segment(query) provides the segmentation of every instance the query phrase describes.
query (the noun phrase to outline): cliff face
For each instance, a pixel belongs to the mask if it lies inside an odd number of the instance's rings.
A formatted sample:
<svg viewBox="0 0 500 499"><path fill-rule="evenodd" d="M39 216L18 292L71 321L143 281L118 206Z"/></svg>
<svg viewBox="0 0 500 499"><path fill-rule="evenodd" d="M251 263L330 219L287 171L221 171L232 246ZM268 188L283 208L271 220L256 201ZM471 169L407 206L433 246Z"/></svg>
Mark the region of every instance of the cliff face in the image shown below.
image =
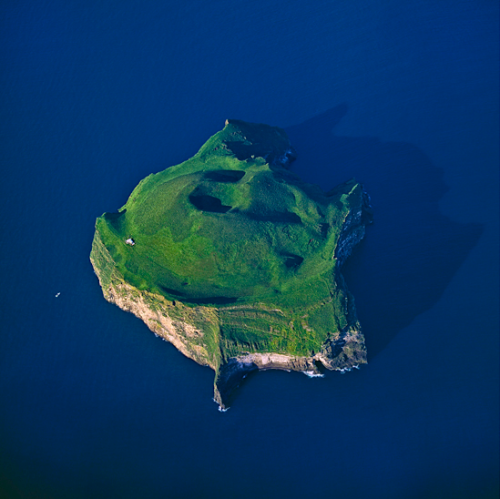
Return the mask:
<svg viewBox="0 0 500 499"><path fill-rule="evenodd" d="M217 335L218 323L217 314L213 308L205 307L198 307L190 308L175 300L169 300L161 295L144 290L139 290L125 281L119 271L113 265L110 269L103 267L101 262L105 260L111 262L112 258L102 241L98 232L95 233L91 255L91 261L102 288L105 299L142 320L153 333L174 345L179 351L199 364L208 366L215 370L219 367L218 356L209 348L210 340L213 344Z"/></svg>
<svg viewBox="0 0 500 499"><path fill-rule="evenodd" d="M215 370L214 399L222 410L226 409L233 391L249 373L258 370L275 369L303 372L311 376L320 376L324 369L345 371L366 362L366 349L352 298L339 270L355 244L363 238L369 214L368 197L353 180L324 194L286 171L295 154L284 132L275 128L232 121L227 123L224 131L210 139L192 160L142 181L118 214L106 214L98 220L90 258L106 299L138 317L157 335L170 342L186 356ZM188 206L191 225L181 233L173 232L188 221L176 219L176 226L168 226L168 211L164 224L158 224L158 213L169 202L175 216ZM190 265L198 271L180 275ZM248 240L238 248L242 233ZM126 244L127 238L133 238L135 245ZM177 206L170 200L177 195ZM169 196L161 198L170 187Z"/></svg>

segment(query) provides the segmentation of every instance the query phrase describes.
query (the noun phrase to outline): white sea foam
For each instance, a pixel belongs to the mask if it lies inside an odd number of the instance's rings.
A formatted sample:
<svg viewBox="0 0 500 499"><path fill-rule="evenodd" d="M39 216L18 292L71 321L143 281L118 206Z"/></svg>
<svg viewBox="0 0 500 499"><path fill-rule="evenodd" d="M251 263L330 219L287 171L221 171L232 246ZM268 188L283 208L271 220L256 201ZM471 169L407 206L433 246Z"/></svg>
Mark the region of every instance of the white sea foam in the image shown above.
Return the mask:
<svg viewBox="0 0 500 499"><path fill-rule="evenodd" d="M339 369L336 370L342 374L352 371L352 369L360 369L359 365L354 365L351 367Z"/></svg>
<svg viewBox="0 0 500 499"><path fill-rule="evenodd" d="M223 409L219 404L218 408L219 412L226 412L231 408L229 407ZM212 399L216 404L217 402L213 397Z"/></svg>
<svg viewBox="0 0 500 499"><path fill-rule="evenodd" d="M302 371L305 375L311 378L323 378L324 376L324 374L317 373L314 371Z"/></svg>
<svg viewBox="0 0 500 499"><path fill-rule="evenodd" d="M360 369L359 365L352 365L354 366L348 368L336 369L342 374L343 374L347 372L351 372L353 368L354 369Z"/></svg>

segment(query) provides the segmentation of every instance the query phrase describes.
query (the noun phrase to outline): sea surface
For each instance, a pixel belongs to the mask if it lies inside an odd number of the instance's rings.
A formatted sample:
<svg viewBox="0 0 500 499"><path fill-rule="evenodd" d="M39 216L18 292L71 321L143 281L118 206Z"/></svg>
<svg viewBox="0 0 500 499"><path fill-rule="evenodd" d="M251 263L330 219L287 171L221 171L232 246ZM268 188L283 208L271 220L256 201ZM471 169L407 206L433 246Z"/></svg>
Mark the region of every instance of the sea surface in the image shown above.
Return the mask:
<svg viewBox="0 0 500 499"><path fill-rule="evenodd" d="M492 0L251 0L122 1L103 0L5 0L0 3L0 274L0 499L197 498L490 499L499 497L499 313L499 183L499 4ZM89 260L95 217L118 210L141 178L189 158L229 117L285 127L299 155L292 168L306 180L327 189L354 176L371 195L375 221L345 267L346 280L355 297L369 352L369 364L353 372L310 379L299 373L267 372L255 374L242 386L229 411L221 414L212 400L213 372L184 357L171 345L155 337L141 321L105 301Z"/></svg>

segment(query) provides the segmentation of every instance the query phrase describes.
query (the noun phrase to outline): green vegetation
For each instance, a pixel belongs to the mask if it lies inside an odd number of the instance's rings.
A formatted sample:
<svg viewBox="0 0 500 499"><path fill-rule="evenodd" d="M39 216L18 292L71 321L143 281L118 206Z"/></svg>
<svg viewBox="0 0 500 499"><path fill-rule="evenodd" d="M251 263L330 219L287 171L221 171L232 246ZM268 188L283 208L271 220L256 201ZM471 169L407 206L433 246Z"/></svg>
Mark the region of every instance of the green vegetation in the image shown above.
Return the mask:
<svg viewBox="0 0 500 499"><path fill-rule="evenodd" d="M363 206L362 187L353 180L325 193L315 186L304 183L283 165L293 154L285 132L279 128L230 120L222 131L210 138L193 158L142 180L118 213L106 213L98 219L91 258L105 293L122 282L149 297L151 310L163 310L169 317L187 321L204 332L204 345L216 366L235 356L250 352L269 352L307 356L317 354L326 340L357 321L339 271L335 252L347 219L352 212L360 213ZM210 310L212 320L205 320Z"/></svg>

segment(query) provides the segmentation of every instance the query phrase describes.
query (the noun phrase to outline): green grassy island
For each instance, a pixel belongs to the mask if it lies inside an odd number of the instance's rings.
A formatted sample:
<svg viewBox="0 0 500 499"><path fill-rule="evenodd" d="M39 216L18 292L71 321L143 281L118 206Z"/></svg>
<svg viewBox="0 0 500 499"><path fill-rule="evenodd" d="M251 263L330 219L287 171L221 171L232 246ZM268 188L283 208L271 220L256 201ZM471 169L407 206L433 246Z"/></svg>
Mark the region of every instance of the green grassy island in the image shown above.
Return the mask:
<svg viewBox="0 0 500 499"><path fill-rule="evenodd" d="M371 216L367 196L360 184L351 180L325 193L318 187L304 183L287 168L296 156L285 132L277 127L228 119L224 128L208 140L193 158L143 179L118 213L106 213L97 219L91 254L91 260L106 299L141 318L153 332L174 344L185 355L215 371L215 400L222 410L226 408L232 392L249 372L259 369L278 369L300 371L310 375L319 375L323 369L346 370L366 362L366 349L352 298L339 270L355 244L362 239Z"/></svg>

